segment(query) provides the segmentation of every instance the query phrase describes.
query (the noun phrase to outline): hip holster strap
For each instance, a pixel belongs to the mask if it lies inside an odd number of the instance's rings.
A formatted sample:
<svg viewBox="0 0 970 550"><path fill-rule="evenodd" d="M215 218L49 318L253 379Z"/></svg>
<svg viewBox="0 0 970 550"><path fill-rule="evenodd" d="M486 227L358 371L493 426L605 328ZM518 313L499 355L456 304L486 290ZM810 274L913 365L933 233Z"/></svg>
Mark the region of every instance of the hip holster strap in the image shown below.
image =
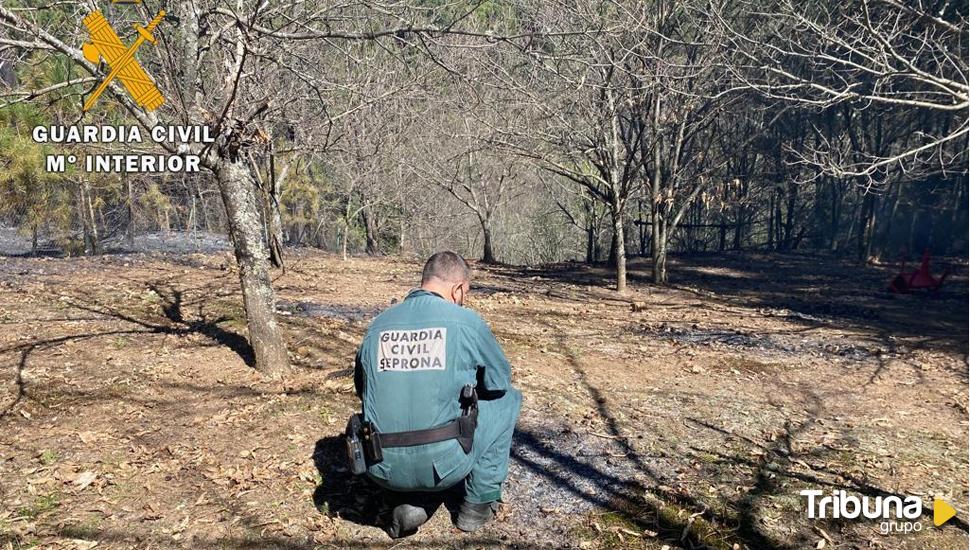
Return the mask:
<svg viewBox="0 0 970 550"><path fill-rule="evenodd" d="M438 427L430 429L389 433L380 433L380 438L381 446L386 448L391 447L407 447L427 444L459 438L462 434L460 425L457 419Z"/></svg>

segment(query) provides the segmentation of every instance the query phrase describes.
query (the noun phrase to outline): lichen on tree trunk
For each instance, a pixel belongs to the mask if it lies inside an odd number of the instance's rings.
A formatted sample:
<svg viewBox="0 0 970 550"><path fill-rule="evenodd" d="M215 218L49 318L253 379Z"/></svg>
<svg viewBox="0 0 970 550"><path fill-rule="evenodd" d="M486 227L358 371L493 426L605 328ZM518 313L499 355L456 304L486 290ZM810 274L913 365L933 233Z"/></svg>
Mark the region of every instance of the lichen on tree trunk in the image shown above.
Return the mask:
<svg viewBox="0 0 970 550"><path fill-rule="evenodd" d="M275 297L270 278L268 263L269 251L264 235L256 186L247 168L242 163L223 159L217 170L219 188L226 208L232 240L238 265L249 334L249 341L253 351L256 369L267 374L280 373L288 369L289 365L286 349L275 316Z"/></svg>

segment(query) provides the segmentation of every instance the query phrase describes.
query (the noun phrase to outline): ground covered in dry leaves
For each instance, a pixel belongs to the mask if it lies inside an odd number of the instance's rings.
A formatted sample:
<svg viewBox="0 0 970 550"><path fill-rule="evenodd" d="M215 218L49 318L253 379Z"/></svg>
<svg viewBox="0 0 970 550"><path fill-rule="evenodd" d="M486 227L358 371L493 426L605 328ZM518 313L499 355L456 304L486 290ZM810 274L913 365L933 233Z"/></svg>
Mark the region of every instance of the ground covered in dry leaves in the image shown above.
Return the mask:
<svg viewBox="0 0 970 550"><path fill-rule="evenodd" d="M892 297L883 291L893 268L865 268L807 255L699 257L674 261L670 288L647 285L647 266L633 261L632 293L621 297L608 290L607 271L573 264L543 268L479 267L470 306L487 318L514 364L514 380L526 395L500 520L473 536L455 530L444 507L416 537L394 543L367 520L376 494L340 467L337 436L357 403L352 390L352 355L369 318L414 286L419 263L393 259L340 258L293 249L286 272L275 274L281 317L295 369L282 381L263 379L249 367L237 276L227 253L111 255L88 259L0 258L0 548L302 548L403 547L750 548L967 548L967 282L965 261L939 293ZM926 503L920 534L883 536L876 521L807 520L800 489L842 489L859 495L918 494ZM932 496L945 496L961 513L942 529L932 527Z"/></svg>

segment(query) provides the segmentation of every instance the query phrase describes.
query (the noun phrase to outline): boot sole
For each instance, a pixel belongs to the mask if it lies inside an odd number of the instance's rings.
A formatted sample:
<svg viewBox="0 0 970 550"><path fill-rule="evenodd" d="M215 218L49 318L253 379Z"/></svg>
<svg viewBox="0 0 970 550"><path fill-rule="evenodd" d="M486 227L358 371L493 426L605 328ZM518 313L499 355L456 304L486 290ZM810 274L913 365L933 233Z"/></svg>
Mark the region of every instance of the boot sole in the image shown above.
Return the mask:
<svg viewBox="0 0 970 550"><path fill-rule="evenodd" d="M429 519L425 509L418 507L405 504L396 506L392 514L391 524L386 530L387 534L392 538L397 539L415 534L420 526L427 522Z"/></svg>
<svg viewBox="0 0 970 550"><path fill-rule="evenodd" d="M459 514L455 524L457 528L465 532L474 532L483 527L495 519L496 515L496 510L494 507L489 509L489 513L487 517L479 519L479 518L470 519Z"/></svg>

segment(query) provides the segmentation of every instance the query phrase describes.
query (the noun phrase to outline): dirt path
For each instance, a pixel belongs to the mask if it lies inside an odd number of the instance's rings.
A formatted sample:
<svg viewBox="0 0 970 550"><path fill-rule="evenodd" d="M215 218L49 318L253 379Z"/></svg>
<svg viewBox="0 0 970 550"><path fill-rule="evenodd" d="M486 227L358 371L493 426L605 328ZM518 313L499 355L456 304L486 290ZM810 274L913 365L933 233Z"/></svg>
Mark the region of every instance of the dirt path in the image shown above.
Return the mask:
<svg viewBox="0 0 970 550"><path fill-rule="evenodd" d="M807 520L799 489L845 489L857 494L945 496L967 520L966 269L940 295L887 298L878 290L887 272L821 265L811 258L741 257L679 262L680 286L663 290L641 284L623 301L601 287L606 273L572 265L540 270L497 268L479 274L471 303L492 325L514 365L514 379L526 394L501 521L472 537L454 530L444 509L406 545L464 547L804 548L809 547L966 548L966 523L957 521L937 530L925 514L919 535L881 535L876 521ZM277 279L286 334L297 371L283 383L260 380L245 363L244 325L231 259L225 255L122 255L91 259L4 259L0 264L0 544L74 548L107 547L345 548L394 546L379 529L361 524L356 514L374 494L343 472L334 458L345 417L356 407L351 375L353 353L368 319L413 285L418 264L390 259L340 259L293 250L288 272Z"/></svg>

